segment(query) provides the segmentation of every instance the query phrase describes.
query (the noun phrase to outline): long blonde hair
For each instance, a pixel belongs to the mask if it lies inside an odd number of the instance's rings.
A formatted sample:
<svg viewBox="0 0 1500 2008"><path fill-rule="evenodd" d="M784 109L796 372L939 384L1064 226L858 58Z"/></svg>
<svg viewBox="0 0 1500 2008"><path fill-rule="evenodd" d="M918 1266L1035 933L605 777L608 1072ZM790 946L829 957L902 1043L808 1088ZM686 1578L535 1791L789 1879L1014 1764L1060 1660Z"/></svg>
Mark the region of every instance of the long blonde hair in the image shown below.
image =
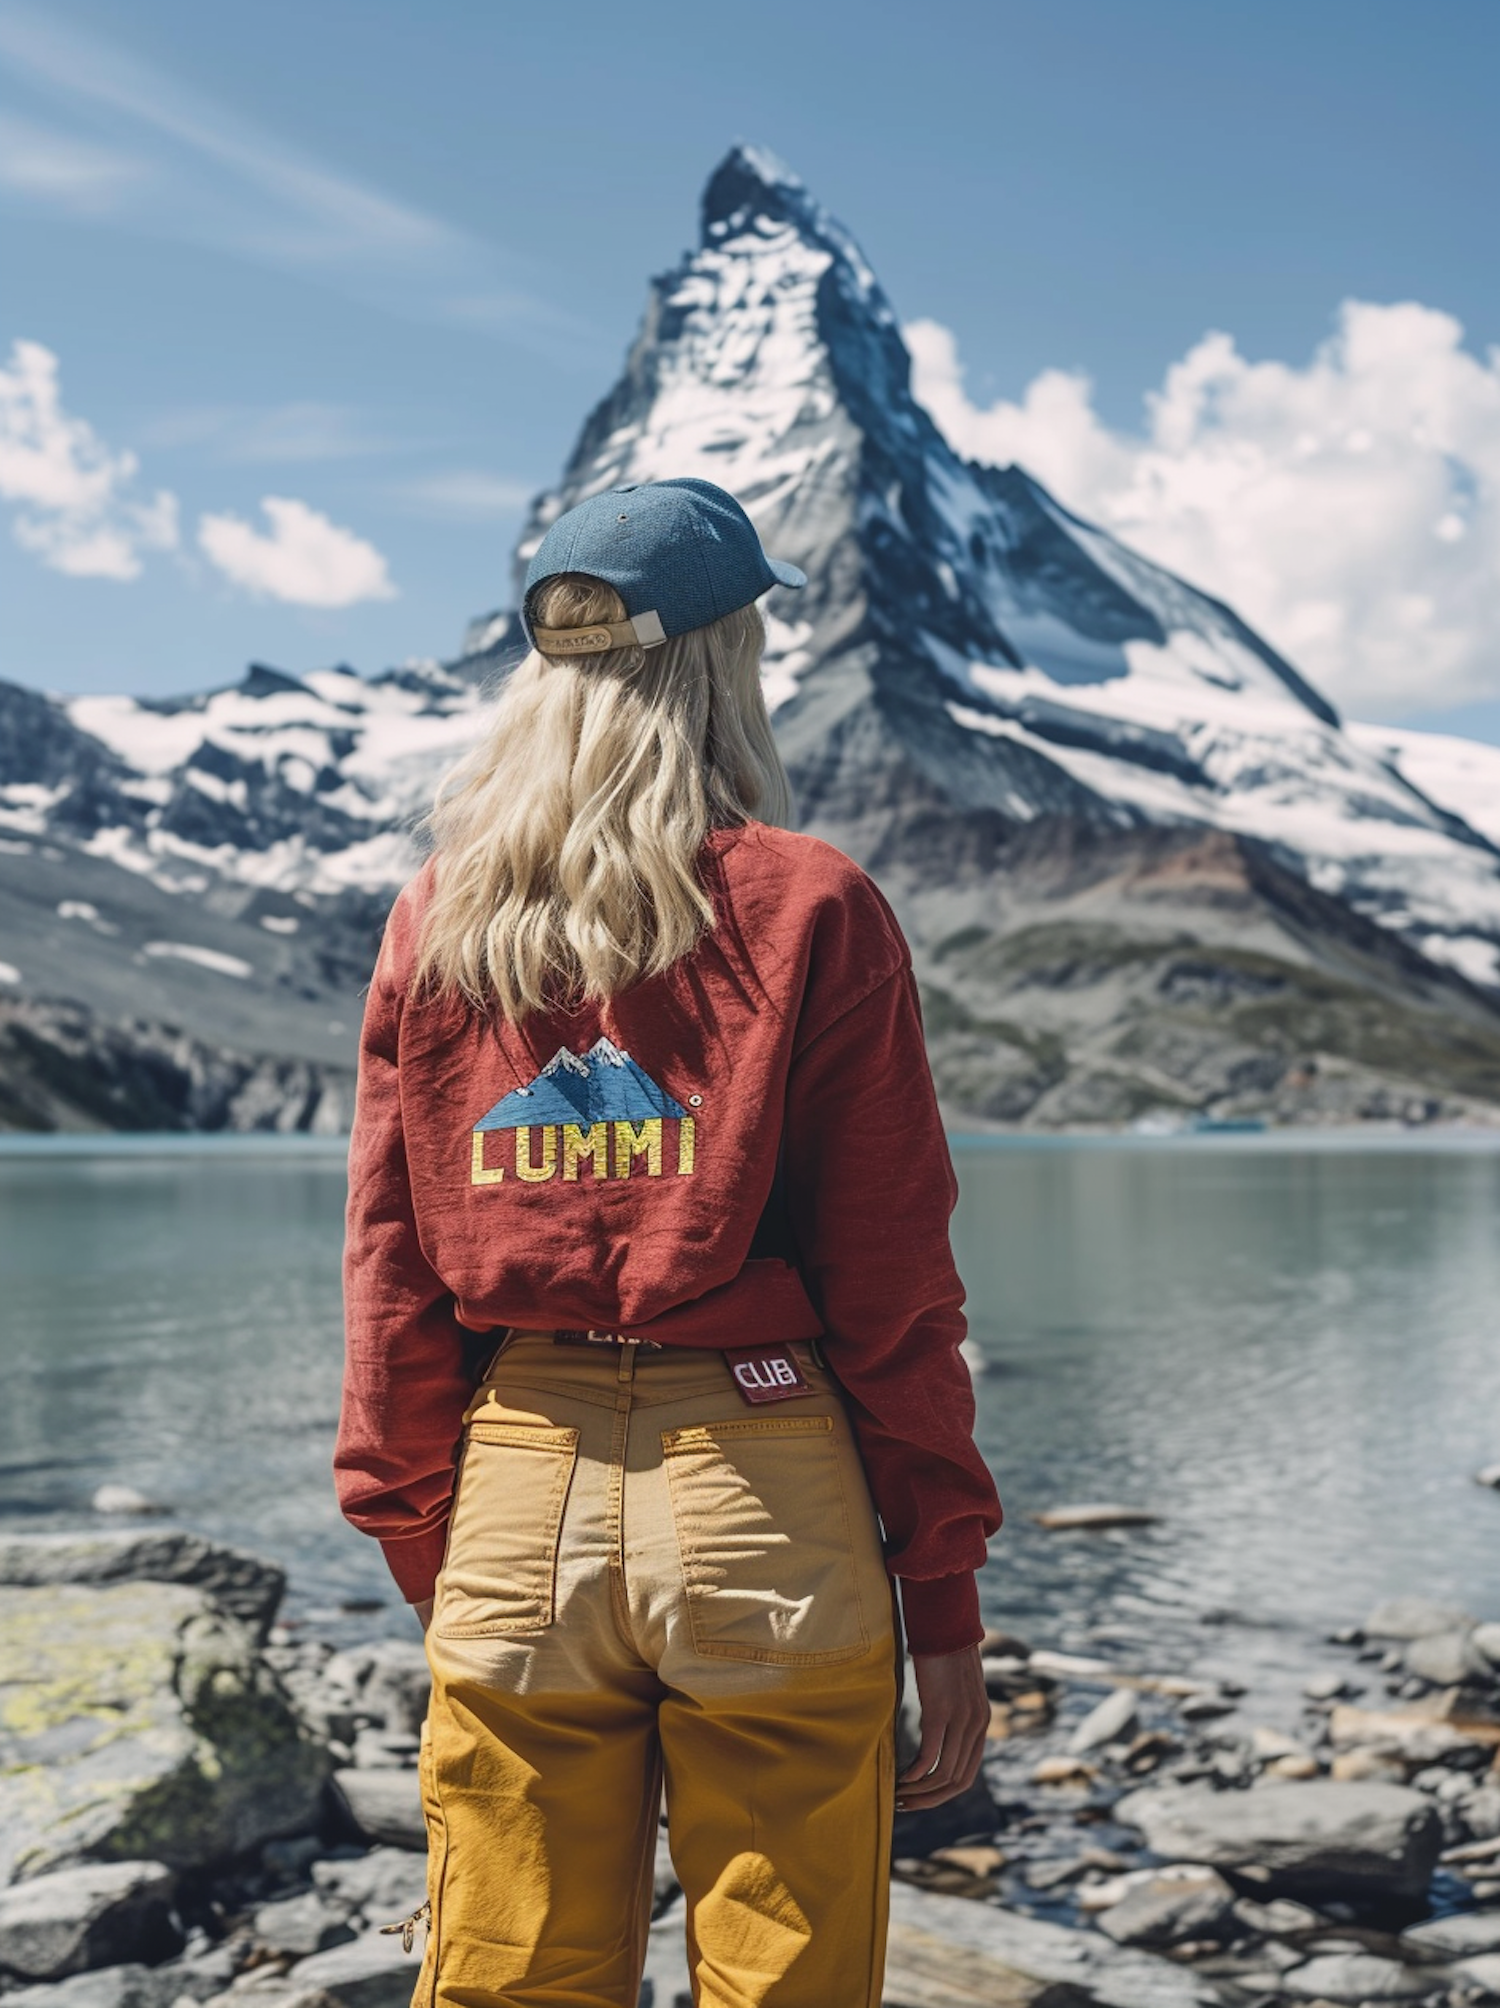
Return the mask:
<svg viewBox="0 0 1500 2008"><path fill-rule="evenodd" d="M714 920L714 906L698 875L700 852L709 828L790 820L790 785L772 734L759 674L766 630L753 603L654 648L631 646L579 659L548 658L533 648L506 680L484 740L442 783L426 826L435 847L435 889L425 916L413 982L416 991L459 998L481 1013L497 1009L513 1024L532 1012L604 999L688 955ZM574 627L625 619L626 606L611 586L575 572L554 577L535 590L529 614L542 627Z"/></svg>

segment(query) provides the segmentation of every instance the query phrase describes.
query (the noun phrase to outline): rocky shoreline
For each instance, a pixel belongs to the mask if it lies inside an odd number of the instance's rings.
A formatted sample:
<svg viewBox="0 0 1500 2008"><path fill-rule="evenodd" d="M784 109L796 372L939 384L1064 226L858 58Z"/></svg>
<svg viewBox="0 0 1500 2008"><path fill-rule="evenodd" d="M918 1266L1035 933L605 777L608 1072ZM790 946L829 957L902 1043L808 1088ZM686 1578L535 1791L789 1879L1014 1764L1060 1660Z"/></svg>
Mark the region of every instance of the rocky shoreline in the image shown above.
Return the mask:
<svg viewBox="0 0 1500 2008"><path fill-rule="evenodd" d="M1244 1686L1059 1652L996 1632L985 1642L992 1731L982 1779L961 1802L897 1820L887 2001L891 2008L1087 2008L1271 2008L1278 2003L1481 2002L1500 1998L1500 1626L1421 1599L1398 1599L1330 1637L1342 1660L1307 1679L1296 1725L1269 1724ZM415 1638L341 1648L277 1617L286 1581L275 1566L185 1532L153 1531L0 1538L0 1999L7 2008L406 2008L422 1940L425 1832L415 1769L428 1670ZM642 2008L680 2008L690 2000L682 1944L683 1902L663 1843Z"/></svg>

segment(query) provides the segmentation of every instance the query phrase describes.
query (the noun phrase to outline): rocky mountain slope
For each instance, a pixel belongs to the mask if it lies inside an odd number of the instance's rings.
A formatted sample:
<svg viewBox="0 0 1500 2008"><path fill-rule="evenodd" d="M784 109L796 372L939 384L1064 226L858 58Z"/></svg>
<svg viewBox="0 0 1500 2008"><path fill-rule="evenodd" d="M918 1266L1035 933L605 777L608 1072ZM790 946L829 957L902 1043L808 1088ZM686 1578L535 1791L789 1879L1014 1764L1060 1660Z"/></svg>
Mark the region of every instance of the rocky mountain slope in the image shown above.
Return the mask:
<svg viewBox="0 0 1500 2008"><path fill-rule="evenodd" d="M852 853L887 887L911 935L926 992L935 1069L955 1121L1052 1126L1198 1114L1304 1120L1500 1115L1500 751L1342 724L1332 708L1235 614L1071 514L1020 468L985 468L959 459L913 398L898 321L855 242L784 168L756 149L735 148L707 185L699 246L655 283L619 382L588 418L560 483L537 501L517 551L517 574L548 523L583 496L625 481L703 474L740 494L772 549L809 571L805 593L771 595L767 688L806 826ZM269 1055L317 1070L318 1092L288 1091L270 1117L264 1085L221 1092L211 1121L332 1122L346 1092L357 984L376 914L412 858L405 829L442 765L475 730L481 684L515 657L518 623L505 611L474 623L457 663L412 665L368 683L341 669L298 680L255 668L237 688L170 704L95 697L65 704L0 688L0 952L17 972L10 993L65 999L150 1028L142 1038L226 1036L246 1082L262 1081ZM130 922L70 877L81 856L137 891ZM10 925L49 850L73 891L34 899L24 943ZM62 1103L13 1088L7 1121L70 1120ZM157 895L183 919L136 910ZM83 896L96 919L62 915Z"/></svg>

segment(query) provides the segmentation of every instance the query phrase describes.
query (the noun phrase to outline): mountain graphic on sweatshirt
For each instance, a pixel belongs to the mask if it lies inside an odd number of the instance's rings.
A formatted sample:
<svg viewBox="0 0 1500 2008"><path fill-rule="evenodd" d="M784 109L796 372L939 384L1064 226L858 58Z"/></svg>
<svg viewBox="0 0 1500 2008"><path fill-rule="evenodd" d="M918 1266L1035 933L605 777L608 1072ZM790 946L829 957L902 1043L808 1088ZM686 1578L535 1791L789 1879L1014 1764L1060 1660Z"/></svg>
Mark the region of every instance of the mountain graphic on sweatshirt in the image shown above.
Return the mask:
<svg viewBox="0 0 1500 2008"><path fill-rule="evenodd" d="M602 1035L584 1055L561 1048L529 1084L510 1091L479 1120L472 1133L470 1181L473 1186L496 1186L507 1182L576 1184L586 1172L592 1180L663 1176L669 1165L677 1177L694 1170L696 1126L686 1107L665 1091L625 1052ZM499 1132L492 1150L487 1142Z"/></svg>
<svg viewBox="0 0 1500 2008"><path fill-rule="evenodd" d="M688 1111L661 1087L625 1052L602 1035L583 1056L562 1047L528 1085L515 1089L492 1107L475 1126L479 1131L561 1124L585 1126L616 1121L640 1122L650 1118L685 1117Z"/></svg>

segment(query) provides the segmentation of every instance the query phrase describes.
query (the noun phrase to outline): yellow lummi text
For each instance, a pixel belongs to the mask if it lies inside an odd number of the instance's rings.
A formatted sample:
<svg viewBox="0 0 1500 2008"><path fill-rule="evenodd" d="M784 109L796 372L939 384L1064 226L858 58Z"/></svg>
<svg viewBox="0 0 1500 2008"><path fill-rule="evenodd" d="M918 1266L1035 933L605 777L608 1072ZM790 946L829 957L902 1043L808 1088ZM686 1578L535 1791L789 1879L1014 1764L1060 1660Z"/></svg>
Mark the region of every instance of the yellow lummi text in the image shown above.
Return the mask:
<svg viewBox="0 0 1500 2008"><path fill-rule="evenodd" d="M492 1131L477 1129L472 1133L471 1185L502 1183L508 1172L525 1183L544 1183L560 1176L563 1182L577 1182L586 1170L593 1180L663 1176L666 1140L675 1128L675 1174L684 1176L693 1172L695 1159L695 1121L689 1116L670 1123L661 1118L576 1125L523 1126ZM498 1161L487 1160L487 1147Z"/></svg>

